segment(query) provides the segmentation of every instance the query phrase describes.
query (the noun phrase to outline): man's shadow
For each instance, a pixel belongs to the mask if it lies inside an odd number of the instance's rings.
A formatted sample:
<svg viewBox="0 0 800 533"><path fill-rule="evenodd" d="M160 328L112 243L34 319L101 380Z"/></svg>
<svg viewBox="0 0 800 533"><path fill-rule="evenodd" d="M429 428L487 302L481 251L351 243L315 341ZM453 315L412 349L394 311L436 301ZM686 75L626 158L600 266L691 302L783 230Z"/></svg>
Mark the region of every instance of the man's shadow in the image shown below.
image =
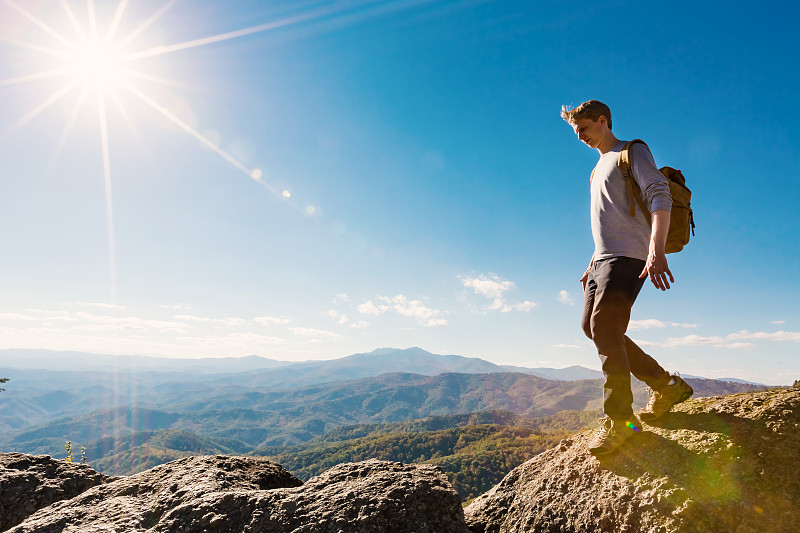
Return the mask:
<svg viewBox="0 0 800 533"><path fill-rule="evenodd" d="M787 457L798 458L800 447L797 430L784 432L777 431L764 420L755 420L721 412L690 413L670 412L636 435L616 452L600 458L601 467L636 483L642 490L655 489L659 496L653 504L664 512L696 522L699 532L701 522L712 531L740 531L742 513L761 525L794 510L800 501L800 479L795 464L787 464ZM734 508L741 512L730 512Z"/></svg>

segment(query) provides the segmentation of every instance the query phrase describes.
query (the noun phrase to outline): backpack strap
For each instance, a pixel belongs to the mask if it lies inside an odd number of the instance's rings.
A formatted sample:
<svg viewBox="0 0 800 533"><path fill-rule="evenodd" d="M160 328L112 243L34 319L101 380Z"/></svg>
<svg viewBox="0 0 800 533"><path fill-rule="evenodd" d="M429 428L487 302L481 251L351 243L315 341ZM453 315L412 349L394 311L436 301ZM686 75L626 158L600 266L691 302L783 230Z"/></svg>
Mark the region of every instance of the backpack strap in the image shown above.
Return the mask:
<svg viewBox="0 0 800 533"><path fill-rule="evenodd" d="M635 218L635 205L638 203L649 224L652 224L650 213L644 203L640 188L633 176L633 152L631 148L634 143L640 143L649 149L644 141L635 138L634 140L626 142L620 153L618 160L618 165L625 180L627 192L630 204L629 205L630 216Z"/></svg>

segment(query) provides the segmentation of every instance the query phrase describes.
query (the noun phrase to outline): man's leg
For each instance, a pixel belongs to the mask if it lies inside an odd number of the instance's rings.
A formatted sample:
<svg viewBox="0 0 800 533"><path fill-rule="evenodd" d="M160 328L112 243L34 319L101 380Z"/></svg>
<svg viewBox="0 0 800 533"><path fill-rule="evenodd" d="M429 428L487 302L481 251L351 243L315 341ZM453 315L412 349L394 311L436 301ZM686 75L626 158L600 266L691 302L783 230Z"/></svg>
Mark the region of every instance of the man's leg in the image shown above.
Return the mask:
<svg viewBox="0 0 800 533"><path fill-rule="evenodd" d="M625 345L631 373L638 379L644 382L654 390L658 390L667 385L671 378L670 374L653 358L647 354L625 334Z"/></svg>
<svg viewBox="0 0 800 533"><path fill-rule="evenodd" d="M631 308L644 282L639 276L644 266L644 261L625 257L618 257L595 261L588 280L594 284L590 302L585 294L584 323L589 307L588 329L597 348L605 378L604 389L604 413L614 420L626 420L632 418L632 396L630 384L631 363L627 349L629 344L632 345L633 364L637 371L651 371L654 365L659 368L658 364L627 339L625 335L630 317Z"/></svg>

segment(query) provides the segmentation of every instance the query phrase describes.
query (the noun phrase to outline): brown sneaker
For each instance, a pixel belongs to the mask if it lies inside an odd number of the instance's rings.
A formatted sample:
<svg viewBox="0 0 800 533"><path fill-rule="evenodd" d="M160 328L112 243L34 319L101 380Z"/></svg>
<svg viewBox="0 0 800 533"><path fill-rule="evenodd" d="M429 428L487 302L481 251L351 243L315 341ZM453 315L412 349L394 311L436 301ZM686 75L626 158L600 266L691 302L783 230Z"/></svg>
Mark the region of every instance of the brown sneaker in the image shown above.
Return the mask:
<svg viewBox="0 0 800 533"><path fill-rule="evenodd" d="M649 401L647 405L641 410L637 414L641 420L648 421L656 420L669 411L671 407L686 400L692 396L694 390L677 374L673 376L677 383L663 387L658 391L652 389L648 389L650 394Z"/></svg>
<svg viewBox="0 0 800 533"><path fill-rule="evenodd" d="M588 444L588 449L594 456L610 453L617 449L627 440L640 430L635 419L628 421L614 420L607 416L600 419L600 426L592 440Z"/></svg>

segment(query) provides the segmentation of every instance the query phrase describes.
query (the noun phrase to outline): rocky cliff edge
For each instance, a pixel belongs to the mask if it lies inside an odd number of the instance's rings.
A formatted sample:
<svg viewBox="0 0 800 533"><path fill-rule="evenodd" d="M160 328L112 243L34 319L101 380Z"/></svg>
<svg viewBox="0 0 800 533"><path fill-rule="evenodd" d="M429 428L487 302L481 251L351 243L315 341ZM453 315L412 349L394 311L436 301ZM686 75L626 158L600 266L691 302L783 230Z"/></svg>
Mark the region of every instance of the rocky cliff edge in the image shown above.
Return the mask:
<svg viewBox="0 0 800 533"><path fill-rule="evenodd" d="M624 448L599 460L590 455L585 448L592 432L582 433L535 457L515 469L498 485L471 503L465 510L467 524L473 533L548 532L648 532L725 533L796 532L800 526L800 388L688 400L638 434Z"/></svg>

